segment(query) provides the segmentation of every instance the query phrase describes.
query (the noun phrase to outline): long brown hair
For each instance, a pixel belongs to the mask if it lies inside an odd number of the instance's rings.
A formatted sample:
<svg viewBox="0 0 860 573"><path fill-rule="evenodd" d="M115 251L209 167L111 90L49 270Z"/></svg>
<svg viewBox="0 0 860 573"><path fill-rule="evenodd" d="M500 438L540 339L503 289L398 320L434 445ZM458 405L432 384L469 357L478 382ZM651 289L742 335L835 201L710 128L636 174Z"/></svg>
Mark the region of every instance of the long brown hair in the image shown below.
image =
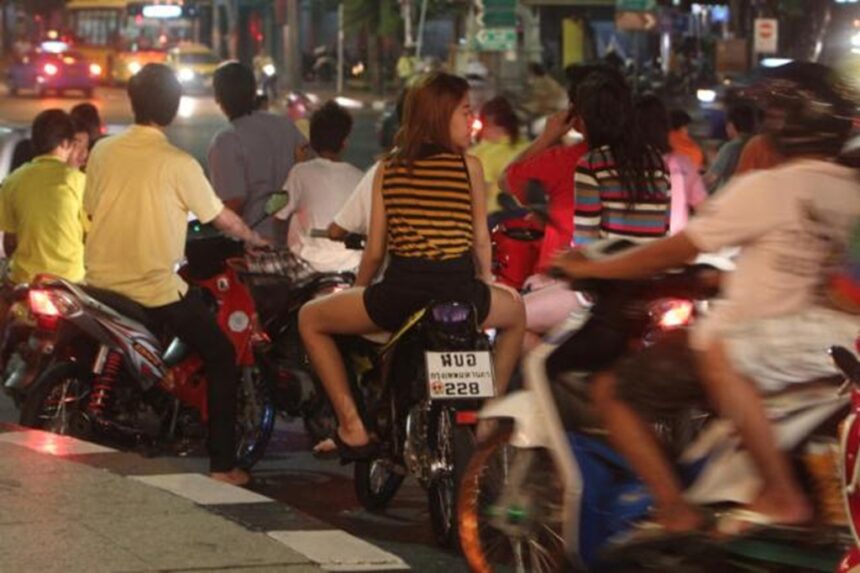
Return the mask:
<svg viewBox="0 0 860 573"><path fill-rule="evenodd" d="M403 122L395 137L395 147L388 156L388 160L395 164L410 166L420 155L423 145L434 144L455 152L450 136L451 118L457 107L469 90L469 86L466 80L458 76L442 72L434 72L421 79L417 85L409 89L404 106Z"/></svg>

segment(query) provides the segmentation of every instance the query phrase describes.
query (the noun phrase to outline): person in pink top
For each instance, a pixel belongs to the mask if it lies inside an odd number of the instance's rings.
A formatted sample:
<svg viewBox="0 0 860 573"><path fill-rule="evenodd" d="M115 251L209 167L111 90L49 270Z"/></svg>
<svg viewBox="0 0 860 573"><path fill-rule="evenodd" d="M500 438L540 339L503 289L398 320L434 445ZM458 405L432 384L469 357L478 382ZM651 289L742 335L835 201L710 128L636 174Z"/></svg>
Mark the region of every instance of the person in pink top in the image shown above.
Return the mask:
<svg viewBox="0 0 860 573"><path fill-rule="evenodd" d="M691 212L704 202L708 197L704 181L691 161L685 156L672 150L669 141L670 123L668 110L657 96L648 94L639 98L636 104L637 123L642 136L646 139L647 143L661 152L670 176L671 192L670 235L680 231L686 226Z"/></svg>

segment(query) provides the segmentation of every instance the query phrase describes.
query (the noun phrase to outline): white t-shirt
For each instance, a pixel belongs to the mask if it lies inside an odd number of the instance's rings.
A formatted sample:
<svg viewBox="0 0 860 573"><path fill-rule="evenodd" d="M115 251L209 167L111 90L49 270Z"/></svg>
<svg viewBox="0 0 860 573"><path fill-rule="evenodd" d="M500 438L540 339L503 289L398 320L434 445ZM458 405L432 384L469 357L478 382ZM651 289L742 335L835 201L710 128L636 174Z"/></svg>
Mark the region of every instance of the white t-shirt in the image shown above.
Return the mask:
<svg viewBox="0 0 860 573"><path fill-rule="evenodd" d="M797 160L775 169L753 172L733 179L702 207L684 230L696 247L705 252L713 252L725 247L736 246L741 248L735 271L728 276L724 290L724 300L715 305L714 311L696 325L692 339L692 346L701 350L722 329L748 320L792 314L817 305L832 256L847 247L853 224L860 215L860 173L853 169L825 161Z"/></svg>
<svg viewBox="0 0 860 573"><path fill-rule="evenodd" d="M333 219L336 224L350 233L367 235L370 227L371 210L374 178L381 162L376 162L363 176L343 206Z"/></svg>
<svg viewBox="0 0 860 573"><path fill-rule="evenodd" d="M354 269L360 263L361 253L347 249L340 243L324 239L313 238L309 236L311 229L326 229L332 221L362 177L361 171L348 163L332 161L324 158L317 158L294 166L283 187L289 194L289 204L275 215L278 219L285 220L291 215L287 241L291 250L304 259L318 272L334 272Z"/></svg>

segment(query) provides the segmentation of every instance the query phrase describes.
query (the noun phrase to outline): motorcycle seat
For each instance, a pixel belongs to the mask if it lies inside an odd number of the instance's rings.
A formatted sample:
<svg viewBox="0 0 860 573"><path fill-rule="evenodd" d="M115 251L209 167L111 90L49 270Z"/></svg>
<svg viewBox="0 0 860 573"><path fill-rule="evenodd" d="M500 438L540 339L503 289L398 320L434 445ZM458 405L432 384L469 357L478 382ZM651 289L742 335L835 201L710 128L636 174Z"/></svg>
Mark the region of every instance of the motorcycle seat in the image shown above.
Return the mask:
<svg viewBox="0 0 860 573"><path fill-rule="evenodd" d="M81 286L85 293L100 303L107 306L118 313L141 324L153 333L158 333L158 326L150 317L143 306L127 297L115 292L90 286Z"/></svg>

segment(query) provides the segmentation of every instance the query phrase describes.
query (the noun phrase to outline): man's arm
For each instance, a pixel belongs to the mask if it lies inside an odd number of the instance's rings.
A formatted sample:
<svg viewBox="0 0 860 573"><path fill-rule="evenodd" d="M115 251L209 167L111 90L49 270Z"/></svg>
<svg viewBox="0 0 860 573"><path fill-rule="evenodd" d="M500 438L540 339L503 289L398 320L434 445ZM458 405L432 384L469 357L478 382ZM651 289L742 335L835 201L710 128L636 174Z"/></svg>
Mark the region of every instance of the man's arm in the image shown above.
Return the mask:
<svg viewBox="0 0 860 573"><path fill-rule="evenodd" d="M261 247L268 246L270 243L256 232L250 229L238 215L228 207L224 207L220 213L211 222L216 228L229 236L242 241L253 247Z"/></svg>
<svg viewBox="0 0 860 573"><path fill-rule="evenodd" d="M699 254L699 250L686 233L682 231L674 236L649 243L617 255L597 260L585 259L577 250L557 257L553 265L571 278L631 279L648 277L660 271L685 264Z"/></svg>

